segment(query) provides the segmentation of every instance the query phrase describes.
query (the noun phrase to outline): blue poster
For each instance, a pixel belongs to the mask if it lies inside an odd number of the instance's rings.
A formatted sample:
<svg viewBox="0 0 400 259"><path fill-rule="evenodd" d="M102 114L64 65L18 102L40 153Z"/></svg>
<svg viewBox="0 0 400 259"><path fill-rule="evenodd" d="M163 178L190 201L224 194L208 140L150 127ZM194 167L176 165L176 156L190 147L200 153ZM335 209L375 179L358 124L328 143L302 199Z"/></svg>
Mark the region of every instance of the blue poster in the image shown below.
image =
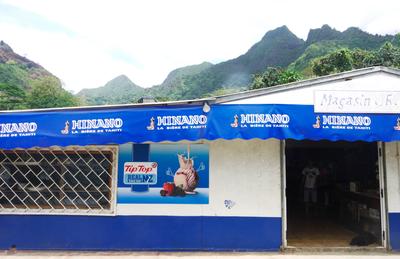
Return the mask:
<svg viewBox="0 0 400 259"><path fill-rule="evenodd" d="M209 150L208 145L204 144L125 144L120 146L119 152L118 185L117 203L122 204L209 204Z"/></svg>

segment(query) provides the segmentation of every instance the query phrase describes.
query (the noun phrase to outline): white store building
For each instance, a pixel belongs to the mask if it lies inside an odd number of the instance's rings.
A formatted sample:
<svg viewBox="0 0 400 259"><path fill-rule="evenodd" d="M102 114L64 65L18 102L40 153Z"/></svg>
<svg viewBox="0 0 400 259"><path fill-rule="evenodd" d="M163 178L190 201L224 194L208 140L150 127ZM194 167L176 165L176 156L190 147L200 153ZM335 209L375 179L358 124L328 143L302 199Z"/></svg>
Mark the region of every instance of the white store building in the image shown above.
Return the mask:
<svg viewBox="0 0 400 259"><path fill-rule="evenodd" d="M16 248L22 250L124 250L181 251L185 250L248 251L274 251L289 247L351 247L366 246L390 250L400 250L400 159L399 155L400 121L400 71L383 67L373 67L284 85L208 99L168 103L156 103L99 107L2 112L0 120L0 249Z"/></svg>

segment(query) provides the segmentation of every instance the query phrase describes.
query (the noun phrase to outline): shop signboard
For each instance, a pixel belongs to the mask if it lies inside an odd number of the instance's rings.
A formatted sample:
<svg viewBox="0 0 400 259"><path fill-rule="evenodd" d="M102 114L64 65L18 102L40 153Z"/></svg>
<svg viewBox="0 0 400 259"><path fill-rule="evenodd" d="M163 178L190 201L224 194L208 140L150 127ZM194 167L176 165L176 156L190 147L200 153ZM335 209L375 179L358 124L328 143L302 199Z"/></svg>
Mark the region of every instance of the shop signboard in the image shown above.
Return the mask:
<svg viewBox="0 0 400 259"><path fill-rule="evenodd" d="M203 111L202 106L175 106L163 108L157 107L73 111L69 111L0 113L0 148L5 149L57 146L122 144L132 142L136 143L189 141L224 139L250 139L255 138L266 139L270 138L285 139L293 139L361 141L400 141L400 92L365 92L361 93L356 91L316 91L315 105L266 104L212 104L208 112ZM138 162L158 162L150 160Z"/></svg>
<svg viewBox="0 0 400 259"><path fill-rule="evenodd" d="M362 113L367 114L371 113L376 114L380 113L383 114L398 114L400 110L400 91L341 91L323 90L314 92L314 111L317 113Z"/></svg>

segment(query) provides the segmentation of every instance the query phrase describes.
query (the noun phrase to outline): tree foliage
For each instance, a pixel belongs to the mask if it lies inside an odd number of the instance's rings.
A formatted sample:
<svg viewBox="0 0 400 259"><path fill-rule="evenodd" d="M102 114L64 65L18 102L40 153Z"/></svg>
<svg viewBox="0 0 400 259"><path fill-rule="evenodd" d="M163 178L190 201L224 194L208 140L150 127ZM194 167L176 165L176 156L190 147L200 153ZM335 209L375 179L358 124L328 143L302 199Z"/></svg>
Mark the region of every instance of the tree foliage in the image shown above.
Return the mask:
<svg viewBox="0 0 400 259"><path fill-rule="evenodd" d="M386 42L379 50L375 52L376 61L376 65L386 66L389 67L400 67L400 47L397 47L393 46L390 42Z"/></svg>
<svg viewBox="0 0 400 259"><path fill-rule="evenodd" d="M298 72L290 70L286 70L281 68L272 67L268 67L266 71L261 74L256 74L253 78L253 82L251 86L250 85L250 89L256 89L274 86L277 85L289 83L297 81L301 79L302 79L302 77Z"/></svg>
<svg viewBox="0 0 400 259"><path fill-rule="evenodd" d="M26 108L25 102L26 96L25 91L19 87L17 86L7 84L3 83L0 83L0 110L6 110L21 109Z"/></svg>
<svg viewBox="0 0 400 259"><path fill-rule="evenodd" d="M60 82L56 78L52 77L44 77L33 82L31 91L27 94L27 106L30 108L42 108L61 107L65 107L78 106L79 104L77 98L67 91L62 88Z"/></svg>
<svg viewBox="0 0 400 259"><path fill-rule="evenodd" d="M373 66L383 66L400 68L400 47L395 47L391 42L386 42L377 50L370 51L358 49L348 50L350 49L341 49L322 57L314 60L312 66L313 73L318 76L320 76L356 69Z"/></svg>
<svg viewBox="0 0 400 259"><path fill-rule="evenodd" d="M397 33L394 37L392 41L393 45L398 46L396 47L400 47L400 33Z"/></svg>
<svg viewBox="0 0 400 259"><path fill-rule="evenodd" d="M359 50L358 48L351 51L351 56L352 68L354 69L358 69L363 68L368 66L372 66L372 65L374 62L374 56L371 51L360 49Z"/></svg>
<svg viewBox="0 0 400 259"><path fill-rule="evenodd" d="M339 49L341 50L336 51L321 58L316 60L313 65L313 71L315 74L319 76L326 75L334 73L347 71L352 69L352 55L350 50L348 49Z"/></svg>

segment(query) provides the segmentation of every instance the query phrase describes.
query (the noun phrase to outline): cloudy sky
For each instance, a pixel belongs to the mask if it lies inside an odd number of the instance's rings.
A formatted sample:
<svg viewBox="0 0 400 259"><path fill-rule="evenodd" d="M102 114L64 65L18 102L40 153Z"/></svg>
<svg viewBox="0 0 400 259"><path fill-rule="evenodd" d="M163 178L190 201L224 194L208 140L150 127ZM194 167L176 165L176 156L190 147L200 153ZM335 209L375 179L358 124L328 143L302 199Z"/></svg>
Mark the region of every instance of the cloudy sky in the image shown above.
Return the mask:
<svg viewBox="0 0 400 259"><path fill-rule="evenodd" d="M83 88L99 87L120 74L125 74L136 84L146 87L161 83L170 71L179 67L209 61L215 63L230 59L244 53L268 31L282 25L286 25L299 37L305 39L310 28L316 28L327 24L341 31L351 26L355 26L374 34L392 34L400 32L399 18L400 4L399 0L363 1L337 0L333 1L289 0L270 1L264 0L114 0L107 1L93 0L0 0L0 39L5 41L18 53L40 64L61 79L68 90L76 92Z"/></svg>

